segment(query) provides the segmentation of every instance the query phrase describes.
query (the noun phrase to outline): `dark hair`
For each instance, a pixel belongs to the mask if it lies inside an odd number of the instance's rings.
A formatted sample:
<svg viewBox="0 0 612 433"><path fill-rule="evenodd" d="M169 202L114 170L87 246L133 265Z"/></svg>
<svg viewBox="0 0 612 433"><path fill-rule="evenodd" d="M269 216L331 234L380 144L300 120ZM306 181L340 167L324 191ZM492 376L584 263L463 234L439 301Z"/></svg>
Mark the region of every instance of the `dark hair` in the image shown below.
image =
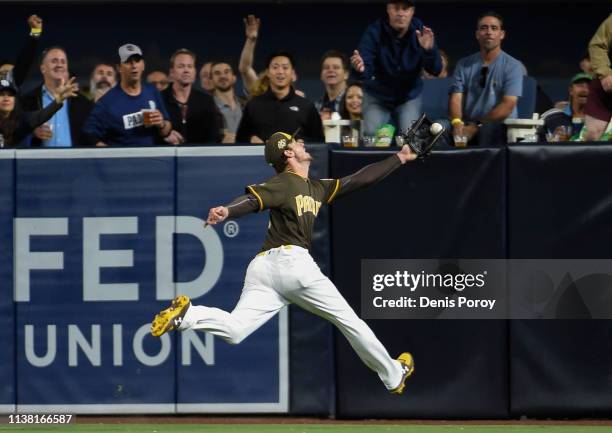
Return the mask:
<svg viewBox="0 0 612 433"><path fill-rule="evenodd" d="M6 147L11 147L19 143L14 143L14 135L17 129L21 115L21 110L18 101L17 95L15 95L15 106L12 112L5 118L0 118L0 134L3 135Z"/></svg>
<svg viewBox="0 0 612 433"><path fill-rule="evenodd" d="M333 50L329 50L324 53L321 59L321 67L326 59L331 58L337 58L341 59L342 65L344 70L348 71L350 70L349 61L348 57L342 52L341 51L332 49Z"/></svg>
<svg viewBox="0 0 612 433"><path fill-rule="evenodd" d="M93 70L94 68L94 70L100 66L108 66L113 68L114 70L116 65L112 62L102 61L95 63Z"/></svg>
<svg viewBox="0 0 612 433"><path fill-rule="evenodd" d="M274 52L269 55L266 60L266 68L269 68L270 64L274 58L279 57L284 57L288 58L291 65L293 69L296 69L296 66L295 61L293 55L288 52L284 51L277 51L279 52Z"/></svg>
<svg viewBox="0 0 612 433"><path fill-rule="evenodd" d="M101 66L107 66L112 68L116 75L116 65L111 62L101 61L97 63L96 63L92 70L91 74L89 75L93 76L93 74L98 67Z"/></svg>
<svg viewBox="0 0 612 433"><path fill-rule="evenodd" d="M490 10L480 14L477 20L477 29L480 24L480 21L485 17L493 17L499 20L500 24L500 28L503 29L504 27L503 20L502 16L498 13Z"/></svg>
<svg viewBox="0 0 612 433"><path fill-rule="evenodd" d="M346 106L346 98L349 88L354 87L358 87L362 89L363 91L363 83L360 81L352 81L347 84L346 89L341 101L339 113L340 114L342 119L351 119L350 114L347 109Z"/></svg>
<svg viewBox="0 0 612 433"><path fill-rule="evenodd" d="M397 0L393 1L387 1L386 4L395 4L399 3L407 7L413 7L415 6L415 2L411 0Z"/></svg>
<svg viewBox="0 0 612 433"><path fill-rule="evenodd" d="M217 59L211 62L211 74L214 67L215 66L219 64L226 64L230 66L230 68L235 75L233 64L229 61L224 59Z"/></svg>
<svg viewBox="0 0 612 433"><path fill-rule="evenodd" d="M171 55L170 60L170 68L174 68L174 62L177 56L180 55L187 55L191 56L195 64L197 60L196 55L193 51L190 50L185 48L182 48L177 50Z"/></svg>
<svg viewBox="0 0 612 433"><path fill-rule="evenodd" d="M477 29L480 25L480 20L481 20L485 17L490 17L497 18L499 21L499 25L502 30L504 27L504 20L501 15L496 12L492 11L487 11L478 15L478 19L476 21L476 27Z"/></svg>
<svg viewBox="0 0 612 433"><path fill-rule="evenodd" d="M67 58L67 53L65 49L63 47L56 45L54 46L52 46L44 50L43 51L41 55L41 59L40 63L42 64L49 53L50 51L55 50L59 50L63 52L66 56Z"/></svg>

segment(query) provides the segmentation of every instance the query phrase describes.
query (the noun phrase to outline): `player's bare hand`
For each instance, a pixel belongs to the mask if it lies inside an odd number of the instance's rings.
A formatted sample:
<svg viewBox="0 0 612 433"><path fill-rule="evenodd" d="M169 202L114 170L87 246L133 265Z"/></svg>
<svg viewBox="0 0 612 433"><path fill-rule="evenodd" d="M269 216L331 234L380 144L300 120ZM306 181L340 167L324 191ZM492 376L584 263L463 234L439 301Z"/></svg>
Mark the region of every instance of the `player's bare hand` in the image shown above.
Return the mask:
<svg viewBox="0 0 612 433"><path fill-rule="evenodd" d="M223 206L212 208L209 210L209 214L207 219L204 225L214 225L225 220L229 214L229 210Z"/></svg>
<svg viewBox="0 0 612 433"><path fill-rule="evenodd" d="M423 26L423 31L416 30L416 35L419 43L424 50L428 51L432 49L434 45L434 33L431 28L427 27L428 26Z"/></svg>
<svg viewBox="0 0 612 433"><path fill-rule="evenodd" d="M43 20L38 16L34 14L29 17L27 21L28 25L29 25L30 29L42 29L43 24Z"/></svg>
<svg viewBox="0 0 612 433"><path fill-rule="evenodd" d="M253 15L249 15L243 19L245 27L245 32L247 39L252 40L256 40L258 36L258 32L260 27L260 19Z"/></svg>
<svg viewBox="0 0 612 433"><path fill-rule="evenodd" d="M353 67L357 72L362 73L363 73L365 69L365 65L361 56L360 55L358 50L354 50L353 55L352 55L350 60Z"/></svg>
<svg viewBox="0 0 612 433"><path fill-rule="evenodd" d="M415 160L417 158L417 154L413 152L411 148L407 145L403 145L401 151L397 153L397 154L400 159L402 164L404 164L407 162Z"/></svg>

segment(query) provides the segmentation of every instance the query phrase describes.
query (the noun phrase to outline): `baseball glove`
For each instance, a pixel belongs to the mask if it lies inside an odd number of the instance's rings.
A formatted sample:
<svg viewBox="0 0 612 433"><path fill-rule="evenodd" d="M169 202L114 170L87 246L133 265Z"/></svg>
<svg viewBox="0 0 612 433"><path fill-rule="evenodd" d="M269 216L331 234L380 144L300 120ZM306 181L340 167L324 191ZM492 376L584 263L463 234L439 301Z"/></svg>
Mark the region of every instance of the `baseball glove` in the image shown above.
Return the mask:
<svg viewBox="0 0 612 433"><path fill-rule="evenodd" d="M431 128L433 123L424 113L415 121L414 121L410 129L400 135L402 144L407 144L419 158L425 158L431 151L433 147L445 131L444 126L436 133L432 133Z"/></svg>

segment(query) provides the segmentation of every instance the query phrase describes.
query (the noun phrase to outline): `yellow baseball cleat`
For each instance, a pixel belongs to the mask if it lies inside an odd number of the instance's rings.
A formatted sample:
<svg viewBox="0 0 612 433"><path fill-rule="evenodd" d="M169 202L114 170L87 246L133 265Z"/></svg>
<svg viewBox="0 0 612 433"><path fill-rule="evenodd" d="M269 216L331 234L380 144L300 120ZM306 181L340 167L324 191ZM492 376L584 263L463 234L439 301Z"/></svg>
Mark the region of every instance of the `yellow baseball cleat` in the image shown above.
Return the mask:
<svg viewBox="0 0 612 433"><path fill-rule="evenodd" d="M190 298L185 295L178 295L173 300L170 306L156 315L151 325L151 334L156 337L159 337L169 331L177 329L180 325L186 312L191 304Z"/></svg>
<svg viewBox="0 0 612 433"><path fill-rule="evenodd" d="M402 378L399 385L395 388L389 391L393 394L401 394L404 392L406 380L414 373L414 360L412 355L407 352L403 352L397 359L400 363L402 367Z"/></svg>

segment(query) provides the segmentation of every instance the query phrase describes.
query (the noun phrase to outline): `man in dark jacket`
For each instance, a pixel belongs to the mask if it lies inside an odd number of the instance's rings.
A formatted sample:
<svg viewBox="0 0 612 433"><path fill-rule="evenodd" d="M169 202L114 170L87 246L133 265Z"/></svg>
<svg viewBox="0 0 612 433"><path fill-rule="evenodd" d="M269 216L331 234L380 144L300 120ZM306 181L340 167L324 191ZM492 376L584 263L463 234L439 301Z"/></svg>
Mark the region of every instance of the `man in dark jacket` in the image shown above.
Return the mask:
<svg viewBox="0 0 612 433"><path fill-rule="evenodd" d="M33 135L31 143L32 147L72 147L93 145L82 136L81 129L93 106L92 102L82 95L78 94L61 107L48 122L35 129ZM40 110L53 102L56 93L63 80L67 83L69 76L68 62L66 53L61 47L53 47L44 51L40 68L43 79L43 83L31 92L23 96L21 101L25 111L35 111Z"/></svg>
<svg viewBox="0 0 612 433"><path fill-rule="evenodd" d="M421 112L421 95L423 86L421 76L422 69L435 76L439 74L442 68L441 57L435 43L433 31L414 16L414 1L393 1L387 3L387 16L376 21L368 27L351 59L351 63L364 83L364 97L363 104L364 130L367 135L373 135L376 129L389 121L392 114L396 117L398 127L402 130L408 129L412 121L417 119Z"/></svg>
<svg viewBox="0 0 612 433"><path fill-rule="evenodd" d="M193 87L196 77L196 56L192 51L185 49L180 49L171 56L170 63L170 75L172 83L162 94L168 114L173 126L173 130L165 140L168 143L176 145L185 143L196 144L212 143L216 144L221 142L222 119L211 96L198 90Z"/></svg>
<svg viewBox="0 0 612 433"><path fill-rule="evenodd" d="M323 131L321 119L313 103L295 93L292 84L294 73L294 62L292 56L288 53L281 52L273 54L268 58L266 73L270 83L269 88L263 95L254 98L246 104L237 132L236 143L262 143L278 130L287 131L295 131L300 128L305 139L311 142L324 142Z"/></svg>

